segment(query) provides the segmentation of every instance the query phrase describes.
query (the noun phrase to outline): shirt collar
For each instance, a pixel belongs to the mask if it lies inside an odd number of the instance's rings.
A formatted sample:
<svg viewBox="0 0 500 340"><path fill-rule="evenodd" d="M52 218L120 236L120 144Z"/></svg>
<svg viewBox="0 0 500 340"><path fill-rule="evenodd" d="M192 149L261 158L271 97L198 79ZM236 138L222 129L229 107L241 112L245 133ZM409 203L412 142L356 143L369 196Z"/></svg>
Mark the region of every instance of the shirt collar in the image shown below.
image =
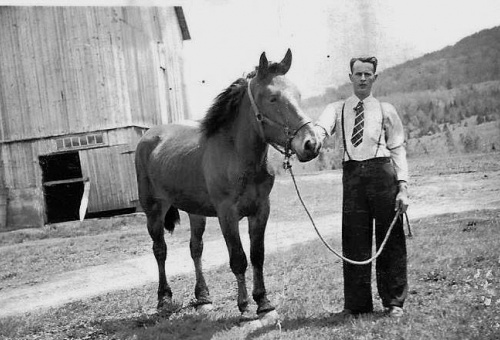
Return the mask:
<svg viewBox="0 0 500 340"><path fill-rule="evenodd" d="M363 102L364 103L374 100L374 98L372 94L370 92L370 95L364 99L362 100ZM356 95L353 94L351 97L356 101L356 103L360 101L361 101Z"/></svg>
<svg viewBox="0 0 500 340"><path fill-rule="evenodd" d="M353 94L347 100L348 104L353 107L355 107L358 103L360 100L357 96ZM371 93L369 96L364 99L363 98L363 103L366 104L368 103L376 100Z"/></svg>

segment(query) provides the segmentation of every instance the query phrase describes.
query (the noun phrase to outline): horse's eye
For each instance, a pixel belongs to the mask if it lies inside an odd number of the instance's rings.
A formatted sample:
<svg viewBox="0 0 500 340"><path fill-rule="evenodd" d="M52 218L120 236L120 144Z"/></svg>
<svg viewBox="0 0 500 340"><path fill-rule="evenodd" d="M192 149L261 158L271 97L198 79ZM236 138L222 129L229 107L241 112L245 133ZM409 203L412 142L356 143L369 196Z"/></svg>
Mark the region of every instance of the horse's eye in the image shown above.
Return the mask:
<svg viewBox="0 0 500 340"><path fill-rule="evenodd" d="M278 100L276 96L271 96L269 100L271 104L272 103L276 103Z"/></svg>

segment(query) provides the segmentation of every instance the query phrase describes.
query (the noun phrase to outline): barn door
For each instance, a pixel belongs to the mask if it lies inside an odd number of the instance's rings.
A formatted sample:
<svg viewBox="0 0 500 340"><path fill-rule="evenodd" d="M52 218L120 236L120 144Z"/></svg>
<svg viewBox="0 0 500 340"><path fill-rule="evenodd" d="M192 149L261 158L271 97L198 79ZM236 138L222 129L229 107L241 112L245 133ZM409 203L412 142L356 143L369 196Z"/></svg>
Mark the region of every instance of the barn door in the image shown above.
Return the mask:
<svg viewBox="0 0 500 340"><path fill-rule="evenodd" d="M82 166L83 176L89 178L90 184L90 190L88 206L88 210L89 216L93 216L100 212L121 213L135 211L137 199L137 187L134 163L134 154L130 151L131 147L127 144L108 147L84 150L80 150L80 157Z"/></svg>

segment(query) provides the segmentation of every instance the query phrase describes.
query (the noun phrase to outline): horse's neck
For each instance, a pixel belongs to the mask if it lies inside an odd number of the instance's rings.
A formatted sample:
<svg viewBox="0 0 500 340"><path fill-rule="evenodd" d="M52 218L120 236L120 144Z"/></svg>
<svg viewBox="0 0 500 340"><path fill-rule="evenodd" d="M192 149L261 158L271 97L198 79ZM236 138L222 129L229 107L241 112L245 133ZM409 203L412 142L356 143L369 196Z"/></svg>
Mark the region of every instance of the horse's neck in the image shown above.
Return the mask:
<svg viewBox="0 0 500 340"><path fill-rule="evenodd" d="M233 136L235 150L238 155L239 159L249 165L254 165L256 170L265 167L266 163L268 148L267 144L258 133L258 128L257 124L261 124L256 119L247 97L245 97L242 103L231 132Z"/></svg>

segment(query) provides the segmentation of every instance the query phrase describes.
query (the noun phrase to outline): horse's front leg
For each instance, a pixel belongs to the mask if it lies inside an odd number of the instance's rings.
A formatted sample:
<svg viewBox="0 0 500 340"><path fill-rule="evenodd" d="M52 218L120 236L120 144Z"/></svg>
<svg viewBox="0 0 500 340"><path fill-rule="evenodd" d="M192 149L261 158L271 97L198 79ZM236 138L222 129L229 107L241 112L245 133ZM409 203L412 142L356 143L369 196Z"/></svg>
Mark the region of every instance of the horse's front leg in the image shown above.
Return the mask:
<svg viewBox="0 0 500 340"><path fill-rule="evenodd" d="M270 210L269 200L267 199L260 207L256 214L248 217L249 224L250 248L250 256L253 269L253 278L254 282L253 291L253 298L258 305L257 314L267 313L275 309L268 300L264 282L263 271L263 267L265 255L264 238L265 232Z"/></svg>
<svg viewBox="0 0 500 340"><path fill-rule="evenodd" d="M247 259L241 241L239 231L239 217L237 209L235 205L230 203L221 204L218 209L218 216L220 225L228 249L230 261L230 267L236 278L238 286L238 295L237 304L239 309L242 314L248 312L248 296L245 277L245 273L248 265Z"/></svg>

